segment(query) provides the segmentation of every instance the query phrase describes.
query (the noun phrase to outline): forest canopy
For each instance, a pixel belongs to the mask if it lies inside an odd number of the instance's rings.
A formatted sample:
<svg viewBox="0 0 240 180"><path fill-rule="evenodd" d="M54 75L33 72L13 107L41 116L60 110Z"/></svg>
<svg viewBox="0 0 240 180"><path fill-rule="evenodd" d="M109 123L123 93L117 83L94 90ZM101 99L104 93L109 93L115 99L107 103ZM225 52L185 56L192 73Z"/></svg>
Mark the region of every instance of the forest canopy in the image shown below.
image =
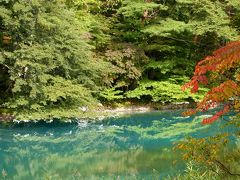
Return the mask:
<svg viewBox="0 0 240 180"><path fill-rule="evenodd" d="M128 101L149 103L153 102L160 103L167 103L189 101L199 101L207 90L202 88L200 95L196 95L181 91L181 86L187 82L193 74L196 63L220 47L231 41L239 40L240 20L240 3L236 0L168 0L86 0L1 0L0 5L0 94L1 113L12 113L20 117L24 114L37 113L42 112L50 117L71 116L67 114L57 114L56 109L60 112L71 110L77 110L82 106L95 106L98 102L107 103Z"/></svg>

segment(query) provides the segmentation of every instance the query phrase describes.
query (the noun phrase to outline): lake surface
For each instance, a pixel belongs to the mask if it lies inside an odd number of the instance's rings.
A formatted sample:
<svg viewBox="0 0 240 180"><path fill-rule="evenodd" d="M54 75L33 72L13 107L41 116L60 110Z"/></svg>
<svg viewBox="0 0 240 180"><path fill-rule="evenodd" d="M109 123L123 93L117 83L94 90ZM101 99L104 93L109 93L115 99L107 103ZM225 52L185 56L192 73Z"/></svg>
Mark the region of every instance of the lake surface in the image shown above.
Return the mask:
<svg viewBox="0 0 240 180"><path fill-rule="evenodd" d="M201 121L207 115L200 115L192 117L182 117L180 111L163 111L159 112L139 113L117 118L110 118L100 121L92 122L80 121L71 123L55 121L51 123L47 123L43 121L36 123L18 123L8 126L0 125L0 179L34 180L43 179L59 180L76 179L159 179L168 175L172 175L183 172L185 165L181 160L180 155L172 150L173 144L178 141L189 135L196 137L202 137L217 134L221 125L229 117L224 118L211 126L201 125ZM227 127L224 131L230 131Z"/></svg>

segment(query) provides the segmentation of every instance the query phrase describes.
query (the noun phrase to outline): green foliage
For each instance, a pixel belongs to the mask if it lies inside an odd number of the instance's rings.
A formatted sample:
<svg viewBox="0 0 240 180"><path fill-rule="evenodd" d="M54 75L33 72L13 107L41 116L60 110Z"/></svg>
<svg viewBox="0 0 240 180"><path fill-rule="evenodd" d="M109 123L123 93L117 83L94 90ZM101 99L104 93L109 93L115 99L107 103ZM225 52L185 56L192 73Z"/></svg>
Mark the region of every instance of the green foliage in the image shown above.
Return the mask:
<svg viewBox="0 0 240 180"><path fill-rule="evenodd" d="M118 13L122 14L125 18L142 18L143 14L143 13L145 10L152 11L152 12L157 9L158 9L162 8L160 9L167 8L163 5L154 3L154 2L147 3L143 0L124 0L122 4L123 4L121 8L119 8Z"/></svg>
<svg viewBox="0 0 240 180"><path fill-rule="evenodd" d="M106 89L100 92L99 96L101 96L99 97L103 99L103 101L105 101L110 102L121 99L124 99L123 92L121 90L117 90L114 88L110 88Z"/></svg>
<svg viewBox="0 0 240 180"><path fill-rule="evenodd" d="M175 75L188 75L190 71L193 67L193 63L190 61L186 60L182 58L172 57L173 58L168 57L171 59L163 59L159 61L156 61L154 60L149 63L145 66L145 70L150 72L152 70L157 73L155 76L155 78L160 79L165 79L162 77L167 77Z"/></svg>
<svg viewBox="0 0 240 180"><path fill-rule="evenodd" d="M88 26L83 24L75 18L75 12L66 8L63 4L57 1L52 2L46 1L28 1L22 0L18 2L8 3L4 6L1 6L1 13L0 21L3 27L3 33L11 38L11 42L1 45L1 63L9 68L9 76L12 82L11 93L11 98L3 105L7 108L18 110L37 110L54 107L65 107L72 108L96 102L91 95L92 90L98 89L98 86L103 84L102 77L107 65L102 61L96 61L92 56L91 50L93 47L89 45L89 38L86 37L86 27Z"/></svg>
<svg viewBox="0 0 240 180"><path fill-rule="evenodd" d="M224 37L228 38L232 40L238 37L236 30L230 27L230 20L229 15L225 9L227 3L225 2L204 0L202 1L182 0L178 0L175 5L173 13L169 16L162 20L158 21L158 24L151 25L143 31L151 35L164 36L168 37L174 34L180 34L186 31L192 34L197 35L203 35L207 32L215 32L220 37Z"/></svg>
<svg viewBox="0 0 240 180"><path fill-rule="evenodd" d="M218 179L226 178L227 179L237 179L240 174L238 173L240 168L239 164L239 160L240 156L239 149L240 148L238 140L239 140L239 135L235 144L229 142L229 135L223 133L216 136L206 138L202 138L198 139L192 138L189 137L186 141L179 143L176 147L176 149L182 150L183 154L183 158L186 160L194 163L196 167L193 167L193 171L198 172L200 180L201 179L199 175L202 174L202 177L204 177L203 174L207 175L211 174ZM191 176L191 172L187 172L186 177Z"/></svg>
<svg viewBox="0 0 240 180"><path fill-rule="evenodd" d="M126 41L135 44L144 50L145 53L150 60L148 64L144 66L142 77L147 78L150 80L156 80L161 81L175 75L180 76L191 76L196 62L227 41L234 40L239 38L239 33L237 28L232 26L233 20L236 25L238 21L237 15L240 10L235 1L212 1L208 0L200 1L187 0L169 1L150 1L136 0L132 1L124 0L118 11L117 24L118 31L115 33L119 39L116 40L121 41Z"/></svg>
<svg viewBox="0 0 240 180"><path fill-rule="evenodd" d="M172 177L170 176L164 179L165 180L193 180L191 179L198 180L204 180L208 179L215 180L221 180L221 177L216 174L215 172L209 171L205 171L201 169L202 168L198 166L193 162L191 161L187 163L187 168L186 166L185 172L184 174L180 174L176 176Z"/></svg>
<svg viewBox="0 0 240 180"><path fill-rule="evenodd" d="M147 58L142 50L129 43L122 44L118 43L120 44L111 44L105 53L106 60L114 65L113 69L114 69L112 77L113 79L113 83L114 87L126 87L130 86L140 78L142 74L143 69L142 66L146 63L148 59Z"/></svg>
<svg viewBox="0 0 240 180"><path fill-rule="evenodd" d="M198 94L199 95L193 94L189 94L191 93L184 91L184 93L181 89L181 83L183 82L178 82L184 80L185 82L186 78L181 79L175 78L177 79L171 79L164 81L148 81L150 80L145 81L141 81L138 87L132 91L127 92L126 94L128 98L134 98L141 99L145 97L149 100L156 102L167 103L174 102L195 101L199 101L202 97L203 99L204 93L208 90L204 89L201 89L202 93Z"/></svg>
<svg viewBox="0 0 240 180"><path fill-rule="evenodd" d="M11 111L23 112L21 110L38 111L44 111L50 108L76 108L82 105L95 104L96 100L112 101L122 98L128 100L134 98L143 101L165 102L198 101L201 97L180 91L181 81L174 82L175 77L190 77L197 62L212 51L222 45L227 41L239 38L240 22L239 18L240 8L238 1L234 0L225 1L215 0L217 1L205 0L201 1L187 0L168 1L156 0L149 1L139 0L59 0L52 1L42 0L29 1L25 0L5 0L0 2L0 64L1 68L0 77L1 106Z"/></svg>

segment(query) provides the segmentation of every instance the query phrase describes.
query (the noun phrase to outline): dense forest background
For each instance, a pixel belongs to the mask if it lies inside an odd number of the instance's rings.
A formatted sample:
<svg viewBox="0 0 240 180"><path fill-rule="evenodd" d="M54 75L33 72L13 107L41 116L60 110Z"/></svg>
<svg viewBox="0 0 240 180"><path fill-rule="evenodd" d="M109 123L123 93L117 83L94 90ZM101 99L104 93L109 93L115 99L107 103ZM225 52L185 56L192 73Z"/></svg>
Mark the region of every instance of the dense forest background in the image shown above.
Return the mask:
<svg viewBox="0 0 240 180"><path fill-rule="evenodd" d="M13 113L21 117L36 118L35 113L51 117L72 116L81 106L96 107L99 102L110 104L114 102L157 103L168 103L188 101L198 101L206 91L203 87L198 95L192 94L188 91L181 91L181 86L189 80L193 73L196 63L216 49L231 41L239 40L240 30L240 5L239 0L51 0L1 0L0 6L0 95L1 113Z"/></svg>

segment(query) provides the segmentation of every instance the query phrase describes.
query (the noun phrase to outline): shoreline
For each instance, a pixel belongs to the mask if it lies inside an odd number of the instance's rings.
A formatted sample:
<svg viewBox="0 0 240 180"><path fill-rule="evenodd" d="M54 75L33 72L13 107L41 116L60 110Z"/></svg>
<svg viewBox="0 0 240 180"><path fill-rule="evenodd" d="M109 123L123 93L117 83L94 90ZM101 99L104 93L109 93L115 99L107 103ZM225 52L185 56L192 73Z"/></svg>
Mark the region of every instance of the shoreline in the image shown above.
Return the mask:
<svg viewBox="0 0 240 180"><path fill-rule="evenodd" d="M180 102L176 103L172 103L166 104L154 103L142 104L138 104L126 105L122 107L106 107L106 106L101 110L95 111L97 112L101 111L103 112L118 113L118 112L122 113L127 112L125 113L131 112L129 113L140 112L146 112L158 110L170 110L183 109L187 109L192 108L197 104L195 103L183 102Z"/></svg>
<svg viewBox="0 0 240 180"><path fill-rule="evenodd" d="M50 122L58 120L63 122L80 121L95 121L102 120L106 118L117 117L135 113L142 113L154 111L168 110L172 110L187 109L195 107L195 103L183 102L178 102L180 103L176 103L162 104L158 103L138 104L134 103L130 104L120 104L121 106L120 107L116 107L99 104L101 105L95 110L89 109L91 110L82 110L83 107L79 108L79 115L70 117L65 117L59 118L55 117L32 119L28 118L22 119L18 119L16 118L12 115L0 115L0 124L4 124L4 123L8 124L17 123L21 123L34 122L43 121ZM4 117L9 117L5 119Z"/></svg>

